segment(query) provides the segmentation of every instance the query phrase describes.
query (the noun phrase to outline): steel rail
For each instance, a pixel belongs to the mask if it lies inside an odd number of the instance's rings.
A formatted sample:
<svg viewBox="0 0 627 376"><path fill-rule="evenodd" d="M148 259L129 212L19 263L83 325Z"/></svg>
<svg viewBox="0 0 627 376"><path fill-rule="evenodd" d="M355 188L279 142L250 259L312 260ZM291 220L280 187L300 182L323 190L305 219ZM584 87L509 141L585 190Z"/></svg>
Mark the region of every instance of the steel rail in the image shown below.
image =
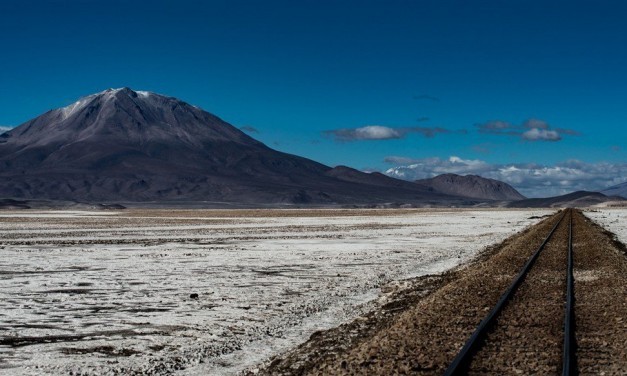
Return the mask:
<svg viewBox="0 0 627 376"><path fill-rule="evenodd" d="M564 334L562 372L563 376L577 375L576 365L575 342L574 331L575 333L574 308L575 301L574 292L573 259L573 235L572 212L572 208L570 213L569 228L568 251L567 276L566 299L564 326Z"/></svg>
<svg viewBox="0 0 627 376"><path fill-rule="evenodd" d="M536 251L528 260L522 269L507 290L501 296L498 302L485 318L484 318L444 373L445 376L465 375L473 355L481 345L485 336L493 326L498 316L506 304L511 298L522 282L540 254L566 215L569 210L565 210L561 217L553 227L548 235Z"/></svg>

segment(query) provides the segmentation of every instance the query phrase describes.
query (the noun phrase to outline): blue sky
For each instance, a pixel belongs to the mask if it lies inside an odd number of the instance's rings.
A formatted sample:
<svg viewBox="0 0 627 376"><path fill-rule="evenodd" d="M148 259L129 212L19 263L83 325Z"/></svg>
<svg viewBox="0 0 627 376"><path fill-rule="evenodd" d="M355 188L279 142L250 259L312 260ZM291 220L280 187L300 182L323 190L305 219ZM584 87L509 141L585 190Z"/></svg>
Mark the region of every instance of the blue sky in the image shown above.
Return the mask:
<svg viewBox="0 0 627 376"><path fill-rule="evenodd" d="M365 170L380 170L401 178L414 179L443 172L474 173L506 180L529 196L563 193L577 189L598 189L627 180L627 107L627 1L335 1L54 1L4 0L0 7L0 126L16 126L48 110L70 104L79 97L113 87L125 86L174 96L212 112L236 126L248 128L251 135L278 150L297 154L331 165L346 165Z"/></svg>

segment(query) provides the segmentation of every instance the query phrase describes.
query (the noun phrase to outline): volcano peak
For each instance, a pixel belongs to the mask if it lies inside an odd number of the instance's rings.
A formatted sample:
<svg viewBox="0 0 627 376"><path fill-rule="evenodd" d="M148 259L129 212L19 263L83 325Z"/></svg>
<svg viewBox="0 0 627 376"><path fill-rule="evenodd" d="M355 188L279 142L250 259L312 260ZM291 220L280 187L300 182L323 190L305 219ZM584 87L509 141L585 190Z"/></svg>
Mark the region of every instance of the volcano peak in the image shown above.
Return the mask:
<svg viewBox="0 0 627 376"><path fill-rule="evenodd" d="M273 150L214 115L173 97L123 87L108 89L82 98L66 107L49 111L1 135L0 140L0 197L58 199L92 201L145 201L178 200L261 203L341 203L406 201L413 202L443 197L417 185L369 175L356 170L339 170L329 173L331 168L311 160Z"/></svg>

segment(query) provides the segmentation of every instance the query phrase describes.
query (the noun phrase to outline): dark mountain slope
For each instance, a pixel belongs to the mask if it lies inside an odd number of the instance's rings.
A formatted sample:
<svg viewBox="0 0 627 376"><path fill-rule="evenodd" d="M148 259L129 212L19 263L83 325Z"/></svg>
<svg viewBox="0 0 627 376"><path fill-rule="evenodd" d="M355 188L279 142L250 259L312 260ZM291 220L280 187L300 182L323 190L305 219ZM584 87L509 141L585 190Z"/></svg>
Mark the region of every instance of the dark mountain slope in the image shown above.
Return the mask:
<svg viewBox="0 0 627 376"><path fill-rule="evenodd" d="M416 187L413 183L403 180L395 179L378 172L367 173L345 166L338 166L326 172L326 175L331 176L343 181L375 186L386 187L396 187L414 191L418 189L428 194L428 189L421 187Z"/></svg>
<svg viewBox="0 0 627 376"><path fill-rule="evenodd" d="M497 180L485 178L475 175L462 176L454 174L443 174L432 178L419 180L415 181L416 184L432 189L434 191L445 194L487 200L520 200L526 198L508 184Z"/></svg>
<svg viewBox="0 0 627 376"><path fill-rule="evenodd" d="M610 201L620 201L624 199L617 197L610 197L598 192L578 191L564 195L546 198L535 198L522 200L513 202L508 205L510 207L520 208L533 207L543 207L547 208L554 207L584 207Z"/></svg>
<svg viewBox="0 0 627 376"><path fill-rule="evenodd" d="M600 192L602 193L609 196L620 196L624 198L627 198L627 183L622 183L608 188Z"/></svg>

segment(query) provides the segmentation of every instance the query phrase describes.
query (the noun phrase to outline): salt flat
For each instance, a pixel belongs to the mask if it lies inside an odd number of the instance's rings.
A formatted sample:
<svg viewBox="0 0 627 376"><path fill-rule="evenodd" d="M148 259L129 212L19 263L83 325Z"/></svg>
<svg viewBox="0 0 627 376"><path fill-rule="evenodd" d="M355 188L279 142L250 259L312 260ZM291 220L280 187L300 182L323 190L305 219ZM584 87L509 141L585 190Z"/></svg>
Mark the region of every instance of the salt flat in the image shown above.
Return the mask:
<svg viewBox="0 0 627 376"><path fill-rule="evenodd" d="M597 223L609 231L615 234L616 236L622 243L627 244L627 208L621 207L623 208L604 208L587 210L583 213Z"/></svg>
<svg viewBox="0 0 627 376"><path fill-rule="evenodd" d="M116 212L46 211L2 211L0 220L0 374L66 374L72 370L90 374L206 374L234 374L305 340L312 332L334 326L369 310L381 294L380 288L393 281L446 270L467 261L486 246L498 242L552 212L544 209L508 210L413 209L409 210L259 210L237 211L201 210L128 210Z"/></svg>

